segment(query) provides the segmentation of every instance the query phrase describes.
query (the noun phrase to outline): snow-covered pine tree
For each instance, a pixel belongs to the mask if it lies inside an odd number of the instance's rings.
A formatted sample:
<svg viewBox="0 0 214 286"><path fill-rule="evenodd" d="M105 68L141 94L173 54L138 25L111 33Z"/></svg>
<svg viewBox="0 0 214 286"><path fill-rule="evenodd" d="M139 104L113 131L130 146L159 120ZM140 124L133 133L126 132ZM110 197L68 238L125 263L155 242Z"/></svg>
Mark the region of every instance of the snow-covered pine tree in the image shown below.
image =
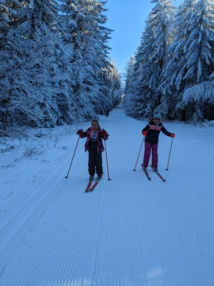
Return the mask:
<svg viewBox="0 0 214 286"><path fill-rule="evenodd" d="M101 92L103 96L103 105L99 107L101 111L102 109L102 113L108 111L112 110L112 108L116 106L120 103L122 94L121 85L121 77L115 63L111 57L110 59L110 63L107 68L103 74L103 83L105 83L101 86L102 90ZM104 105L106 107L103 109Z"/></svg>
<svg viewBox="0 0 214 286"><path fill-rule="evenodd" d="M214 8L213 1L209 0L199 0L194 6L189 22L189 36L184 46L186 62L183 69L182 79L178 81L179 85L181 81L182 81L184 88L184 93L183 93L181 106L185 107L185 115L185 119L192 119L196 122L206 119L214 119L213 110L214 108L213 95L210 94L210 90L206 87L210 84L210 89L213 91L213 80L209 78L212 74L214 66ZM180 110L180 104L178 104L176 109ZM191 95L193 91L194 96ZM187 113L189 110L193 111Z"/></svg>
<svg viewBox="0 0 214 286"><path fill-rule="evenodd" d="M77 112L79 117L78 120L87 120L97 116L95 111L99 112L100 101L102 103L102 96L103 74L109 65L108 58L108 48L107 43L111 30L105 27L106 18L103 13L105 10L103 6L106 2L101 2L94 0L75 0L71 1L63 1L63 11L67 16L69 20L69 23L72 23L71 35L74 48L74 53L71 61L73 73L73 96Z"/></svg>
<svg viewBox="0 0 214 286"><path fill-rule="evenodd" d="M131 73L127 73L126 83L127 81L129 84L129 89L125 91L125 109L127 114L135 118L142 118L143 116L144 115L140 112L143 110L145 99L145 93L143 98L142 93L140 89L142 78L142 64L143 54L141 53L144 49L141 49L142 45L142 40L140 44L136 53Z"/></svg>
<svg viewBox="0 0 214 286"><path fill-rule="evenodd" d="M12 89L14 78L14 69L16 66L16 64L20 65L19 55L15 48L17 39L15 39L15 35L14 31L16 27L25 21L26 19L21 3L21 1L15 0L8 1L0 0L0 56L1 60L0 69L0 130L6 130L10 124L11 112L11 99L13 91Z"/></svg>
<svg viewBox="0 0 214 286"><path fill-rule="evenodd" d="M214 81L212 78L208 81L204 81L201 83L194 85L191 87L187 88L183 94L183 96L182 101L178 104L179 108L185 110L187 118L189 117L194 123L196 123L200 121L209 120L214 120Z"/></svg>
<svg viewBox="0 0 214 286"><path fill-rule="evenodd" d="M13 6L13 10L7 8L8 17L11 21L6 36L4 33L4 39L7 44L0 50L2 62L1 69L3 70L5 78L1 81L1 85L4 84L4 89L1 90L1 97L6 98L0 108L6 110L7 118L7 126L15 125L44 126L53 126L64 121L71 122L70 107L70 103L67 98L67 119L64 109L62 113L59 109L60 103L58 103L60 96L63 91L63 82L69 81L69 77L62 73L63 61L65 62L65 55L63 52L65 48L60 47L60 36L57 32L57 2L45 0L46 1L32 1L24 3L24 1L19 5ZM12 1L7 1L7 6L10 7ZM65 95L63 101L65 107L66 101ZM64 90L68 90L67 84ZM63 55L63 60L61 59L61 55Z"/></svg>
<svg viewBox="0 0 214 286"><path fill-rule="evenodd" d="M162 72L165 67L167 60L167 54L166 52L170 43L170 38L172 21L173 9L170 1L166 0L152 0L151 2L156 4L149 16L146 22L146 27L142 36L141 41L135 56L136 62L133 75L134 79L133 78L135 93L132 102L135 102L135 107L132 113L135 113L134 117L140 118L151 116L154 111L161 103L161 94L158 89Z"/></svg>
<svg viewBox="0 0 214 286"><path fill-rule="evenodd" d="M196 91L196 88L191 88L195 85L200 86L199 90L202 90L200 83L205 81L205 86L207 86L209 78L213 70L213 33L214 29L213 22L213 1L205 0L200 1L192 0L186 0L183 4L179 6L174 27L176 36L168 52L171 58L164 72L165 81L162 82L162 92L166 94L165 101L169 103L168 107L170 115L179 119L185 120L193 118L196 120L201 120L203 116L204 103L201 104L202 109L201 111L197 93L195 95L196 99L195 103L190 93L186 90ZM189 104L187 98L191 98ZM175 113L177 109L177 114Z"/></svg>
<svg viewBox="0 0 214 286"><path fill-rule="evenodd" d="M187 24L189 19L191 15L191 12L193 8L193 3L197 0L186 0L183 4L179 6L177 10L174 18L173 27L172 42L167 52L169 60L167 65L164 70L162 74L161 83L160 81L159 89L162 94L162 101L160 107L163 113L168 115L169 118L175 118L176 116L175 107L178 101L178 96L179 92L173 84L175 80L177 74L182 68L185 61L183 50L184 44L188 36L187 28Z"/></svg>
<svg viewBox="0 0 214 286"><path fill-rule="evenodd" d="M124 94L125 94L124 99L124 103L125 111L127 115L132 116L132 112L134 105L134 104L132 101L133 96L134 92L133 88L132 87L132 81L134 77L133 75L134 73L135 57L133 56L131 56L130 60L127 64L125 77L125 81Z"/></svg>
<svg viewBox="0 0 214 286"><path fill-rule="evenodd" d="M23 73L25 76L25 81L31 83L27 85L28 87L28 94L26 103L27 103L31 106L32 114L35 118L30 117L36 126L53 126L57 124L70 123L74 120L75 115L72 111L72 102L69 97L70 83L71 82L69 74L69 60L72 56L72 46L70 43L70 51L61 38L62 30L59 26L59 20L58 13L59 5L58 1L53 1L47 0L43 1L39 0L33 0L27 7L29 21L20 29L25 38L27 43L30 47L31 53L27 54L27 59L24 66L25 70Z"/></svg>

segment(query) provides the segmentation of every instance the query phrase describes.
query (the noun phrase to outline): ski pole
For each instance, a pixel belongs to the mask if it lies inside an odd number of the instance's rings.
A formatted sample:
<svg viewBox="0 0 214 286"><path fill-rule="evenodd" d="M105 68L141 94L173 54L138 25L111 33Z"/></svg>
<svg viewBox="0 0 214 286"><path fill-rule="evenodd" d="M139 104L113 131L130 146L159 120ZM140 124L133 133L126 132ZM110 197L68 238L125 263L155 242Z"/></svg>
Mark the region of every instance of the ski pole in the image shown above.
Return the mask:
<svg viewBox="0 0 214 286"><path fill-rule="evenodd" d="M108 180L111 180L109 174L108 160L107 152L106 141L104 140L105 147L106 159L107 168L108 176Z"/></svg>
<svg viewBox="0 0 214 286"><path fill-rule="evenodd" d="M171 153L173 141L173 139L172 137L170 148L168 159L167 167L166 170L169 170L168 168L169 166L169 164Z"/></svg>
<svg viewBox="0 0 214 286"><path fill-rule="evenodd" d="M138 161L141 151L143 145L144 139L143 137L140 148L137 159L135 166L133 170L134 171L136 171L136 168Z"/></svg>
<svg viewBox="0 0 214 286"><path fill-rule="evenodd" d="M78 135L78 138L74 152L72 157L68 171L66 176L64 177L67 179L69 175L70 171L73 161L76 151L79 141L80 137Z"/></svg>

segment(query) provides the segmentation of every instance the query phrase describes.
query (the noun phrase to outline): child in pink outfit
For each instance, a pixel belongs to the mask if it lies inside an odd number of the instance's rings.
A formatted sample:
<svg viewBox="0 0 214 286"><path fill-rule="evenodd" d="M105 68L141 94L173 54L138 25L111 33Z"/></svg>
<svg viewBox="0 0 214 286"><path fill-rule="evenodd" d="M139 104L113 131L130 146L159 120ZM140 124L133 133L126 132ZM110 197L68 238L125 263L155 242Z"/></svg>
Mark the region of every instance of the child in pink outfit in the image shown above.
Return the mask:
<svg viewBox="0 0 214 286"><path fill-rule="evenodd" d="M156 172L158 169L158 144L160 131L161 131L167 136L174 138L176 134L168 132L166 129L163 125L160 120L161 119L161 115L157 113L153 117L153 118L146 126L142 131L142 133L145 137L145 146L143 163L142 165L145 170L147 168L149 163L150 155L152 152L152 167Z"/></svg>

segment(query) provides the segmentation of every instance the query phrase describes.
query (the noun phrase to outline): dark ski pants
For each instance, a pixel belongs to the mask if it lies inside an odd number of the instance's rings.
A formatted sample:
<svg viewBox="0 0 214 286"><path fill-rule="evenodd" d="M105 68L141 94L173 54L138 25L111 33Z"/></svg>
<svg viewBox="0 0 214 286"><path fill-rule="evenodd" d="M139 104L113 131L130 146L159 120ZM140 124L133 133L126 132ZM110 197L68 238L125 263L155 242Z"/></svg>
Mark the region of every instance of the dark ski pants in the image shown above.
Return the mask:
<svg viewBox="0 0 214 286"><path fill-rule="evenodd" d="M102 159L102 154L97 152L97 143L91 143L89 147L89 155L88 168L89 174L90 176L94 176L95 172L99 175L103 174Z"/></svg>
<svg viewBox="0 0 214 286"><path fill-rule="evenodd" d="M158 144L154 144L147 142L145 142L145 147L144 154L143 165L144 167L148 167L150 156L151 151L152 153L152 167L153 167L157 168L158 166Z"/></svg>

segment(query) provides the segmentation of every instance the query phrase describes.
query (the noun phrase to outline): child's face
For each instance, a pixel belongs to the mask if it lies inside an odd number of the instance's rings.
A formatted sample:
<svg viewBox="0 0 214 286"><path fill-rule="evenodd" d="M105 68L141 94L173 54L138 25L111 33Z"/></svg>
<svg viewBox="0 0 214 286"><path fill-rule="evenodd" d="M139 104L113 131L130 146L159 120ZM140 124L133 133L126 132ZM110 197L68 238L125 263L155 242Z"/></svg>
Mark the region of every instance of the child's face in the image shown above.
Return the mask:
<svg viewBox="0 0 214 286"><path fill-rule="evenodd" d="M98 128L98 123L93 121L91 125L92 129L93 130L97 130Z"/></svg>
<svg viewBox="0 0 214 286"><path fill-rule="evenodd" d="M157 125L160 121L160 118L153 118L154 121Z"/></svg>

